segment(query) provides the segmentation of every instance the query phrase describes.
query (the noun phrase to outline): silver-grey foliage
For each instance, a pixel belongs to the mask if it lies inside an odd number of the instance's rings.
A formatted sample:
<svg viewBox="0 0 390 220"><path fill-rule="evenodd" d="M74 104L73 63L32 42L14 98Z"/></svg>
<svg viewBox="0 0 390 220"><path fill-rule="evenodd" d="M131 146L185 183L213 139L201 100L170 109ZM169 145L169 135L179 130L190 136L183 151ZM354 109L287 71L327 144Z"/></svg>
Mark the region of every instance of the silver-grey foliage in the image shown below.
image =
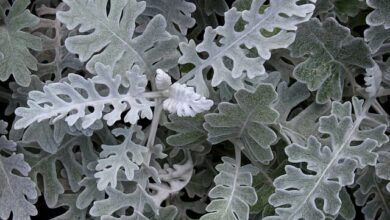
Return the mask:
<svg viewBox="0 0 390 220"><path fill-rule="evenodd" d="M27 176L32 168L29 165L24 159L24 155L19 153L17 155L14 151L16 150L16 143L7 139L4 135L0 136L0 188L0 218L5 219L9 219L11 212L14 219L28 219L32 216L37 214L37 210L34 205L29 202L37 198L37 193L35 187L35 183ZM7 134L6 133L7 122L0 121L0 134Z"/></svg>
<svg viewBox="0 0 390 220"><path fill-rule="evenodd" d="M307 169L314 172L313 174L307 174L301 169L291 165L285 167L286 174L277 178L274 183L277 191L269 199L270 203L276 207L276 215L266 219L325 219L325 214L336 216L341 208L341 202L339 195L342 186L351 185L354 181L354 173L357 168L363 168L369 165L375 165L378 156L374 151L375 148L388 141L388 137L384 134L386 127L382 126L360 130L360 125L366 116L367 104L363 105L363 101L353 97L352 103L356 119L352 120L352 106L349 102L342 104L338 102L333 102L331 115L321 117L320 122L319 131L330 136L330 141L324 141L323 145L318 139L312 136L308 138L306 146L295 144L289 145L285 150L290 162L297 163L307 163ZM323 207L317 206L316 199L323 199ZM289 205L289 207L281 207L279 206Z"/></svg>
<svg viewBox="0 0 390 220"><path fill-rule="evenodd" d="M198 92L207 96L209 92L204 80L203 71L210 66L214 69L214 74L211 83L212 86L218 86L224 81L231 87L236 90L246 88L245 80L264 75L266 73L263 63L270 58L272 49L285 48L289 46L293 41L295 36L296 25L309 19L315 5L309 4L298 5L296 0L290 0L286 1L276 0L272 1L269 6L259 15L260 8L264 5L265 0L254 0L249 10L239 12L235 7L225 13L225 25L213 29L209 27L205 29L204 40L196 46L194 40L187 43L181 43L180 47L183 54L179 59L179 63L191 63L195 67L180 80L183 82L188 80L187 84L195 86ZM243 30L236 30L236 25L242 18L246 23ZM204 60L196 54L203 52L207 53L208 57ZM255 49L256 53L252 57L248 53L248 49Z"/></svg>
<svg viewBox="0 0 390 220"><path fill-rule="evenodd" d="M17 83L23 86L28 86L31 81L31 70L37 70L37 60L28 49L32 49L37 51L41 50L42 46L40 38L32 35L29 33L23 32L22 29L33 27L39 23L39 18L30 13L26 8L29 3L29 0L16 0L10 9L5 8L0 5L1 26L0 31L0 55L0 81L6 81L12 73Z"/></svg>
<svg viewBox="0 0 390 220"><path fill-rule="evenodd" d="M86 68L91 72L96 73L95 64L98 62L115 67L114 70L115 74L119 74L125 79L121 82L127 86L131 78L127 78L126 71L130 69L134 65L138 65L142 73L153 74L157 68L168 70L176 64L179 55L176 49L178 42L177 37L171 35L165 29L167 25L165 18L161 15L156 15L149 23L141 35L135 36L136 19L145 9L146 3L142 1L138 2L135 0L105 0L87 1L66 0L64 1L71 9L67 11L62 11L57 13L58 19L66 25L68 29L74 29L77 27L82 34L68 37L65 42L66 47L70 52L78 54L81 62L87 61ZM106 12L107 3L110 3L110 10L108 14Z"/></svg>
<svg viewBox="0 0 390 220"><path fill-rule="evenodd" d="M297 220L334 220L373 219L386 220L390 218L390 146L389 142L390 48L390 0L112 0L0 0L0 219L27 220L32 218L47 219L48 209L54 209L52 219L57 220L193 220L256 220L260 219Z"/></svg>
<svg viewBox="0 0 390 220"><path fill-rule="evenodd" d="M121 118L121 113L130 108L129 112L126 115L124 120L133 124L141 117L152 118L152 112L150 108L152 104L149 100L145 99L142 94L145 90L147 82L146 77L140 73L138 68L134 67L132 71L127 71L128 77L133 78L126 92L120 92L121 78L119 75L114 75L111 68L98 62L95 67L97 75L91 79L85 79L80 76L75 74L70 74L67 78L70 83L53 83L48 85L43 88L43 92L35 91L29 94L28 108L18 108L15 113L21 117L15 125L15 128L21 128L26 127L34 122L40 122L46 119L54 118L53 122L65 117L67 122L70 126L74 125L78 120L81 120L83 128L88 128L97 120L104 118L111 125ZM96 85L103 85L107 87L109 91L96 91ZM107 111L106 105L111 105L113 110L103 115L104 111ZM87 97L82 95L81 91L87 92ZM94 107L91 113L86 107ZM45 105L49 103L52 105ZM109 93L106 95L102 94Z"/></svg>

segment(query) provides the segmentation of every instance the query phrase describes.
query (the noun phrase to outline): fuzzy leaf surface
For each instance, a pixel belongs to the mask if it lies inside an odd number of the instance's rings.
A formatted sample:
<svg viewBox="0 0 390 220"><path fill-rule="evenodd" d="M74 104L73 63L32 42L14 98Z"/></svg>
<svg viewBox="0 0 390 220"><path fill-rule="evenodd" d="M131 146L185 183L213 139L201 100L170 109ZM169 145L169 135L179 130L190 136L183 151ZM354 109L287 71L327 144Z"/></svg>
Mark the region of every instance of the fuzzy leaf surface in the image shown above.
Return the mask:
<svg viewBox="0 0 390 220"><path fill-rule="evenodd" d="M83 166L86 166L86 159L93 154L92 145L91 141L86 137L81 136L81 137L66 138L60 148L56 153L52 154L42 151L30 151L25 148L21 148L20 151L25 155L26 161L28 161L31 166L31 171L29 175L34 182L38 182L39 176L42 176L43 184L38 186L39 192L43 194L46 203L49 207L53 207L57 204L59 196L65 193L66 188L74 192L78 191L81 187L78 183L82 180L84 173ZM79 145L80 148L82 161L81 162L76 159L74 152ZM64 170L67 176L64 178L59 174L60 170ZM57 164L61 164L61 169L57 169ZM33 147L35 146L29 145L27 147Z"/></svg>
<svg viewBox="0 0 390 220"><path fill-rule="evenodd" d="M206 209L209 213L201 217L201 220L215 220L219 219L240 220L244 220L249 218L249 205L254 205L257 200L257 195L254 188L252 186L252 176L257 174L257 168L251 165L237 166L236 162L234 159L227 157L222 157L223 163L216 166L216 170L220 173L215 177L214 181L216 185L209 193L209 197L213 199Z"/></svg>
<svg viewBox="0 0 390 220"><path fill-rule="evenodd" d="M122 76L123 85L128 85L132 78L127 78L126 71L130 69L134 65L138 65L143 73L149 74L154 74L157 68L168 70L176 65L179 54L177 50L178 38L172 36L165 30L167 25L163 15L157 15L150 21L142 34L138 36L134 34L137 18L145 9L146 5L144 1L138 2L135 0L100 0L88 1L67 0L63 1L70 7L70 10L57 13L57 18L66 25L68 29L74 29L77 27L82 34L68 37L65 42L65 46L70 52L78 54L81 62L88 61L86 67L89 72L96 73L94 65L98 62L114 67L114 73ZM108 13L105 11L108 3L110 4L110 9Z"/></svg>
<svg viewBox="0 0 390 220"><path fill-rule="evenodd" d="M390 218L390 192L386 190L386 181L380 179L375 176L375 167L368 167L357 177L356 182L359 186L359 187L354 193L355 200L357 205L363 207L362 210L366 220L375 220L373 219L381 220L385 220Z"/></svg>
<svg viewBox="0 0 390 220"><path fill-rule="evenodd" d="M136 220L136 219L141 220L148 220L143 213L139 211L140 207L144 207L146 205L150 206L155 212L159 208L155 204L151 196L137 183L136 189L132 193L126 194L110 187L106 188L106 193L108 194L108 198L103 200L95 201L89 213L93 216L102 216L102 219L115 219L117 218L110 217L114 212L122 208L129 207L133 207L135 211L129 216L123 216L119 219Z"/></svg>
<svg viewBox="0 0 390 220"><path fill-rule="evenodd" d="M31 168L24 158L23 154L17 154L13 153L9 156L0 155L0 219L8 219L12 212L13 219L18 220L25 220L30 219L30 216L34 216L39 213L31 201L37 198L37 192L35 188L35 184L28 176ZM16 143L6 140L5 136L0 136L0 152L6 149L9 150L15 150ZM0 127L2 127L3 121L0 121ZM5 132L0 131L0 134Z"/></svg>
<svg viewBox="0 0 390 220"><path fill-rule="evenodd" d="M185 37L189 28L193 27L195 24L195 19L190 16L196 9L195 4L190 2L186 0L146 0L146 7L145 11L141 15L142 20L148 21L150 17L157 16L155 15L159 14L163 15L166 20L167 24L167 31L173 35L178 36L181 40L185 40Z"/></svg>
<svg viewBox="0 0 390 220"><path fill-rule="evenodd" d="M342 96L342 91L344 83L344 79L350 74L349 65L365 68L369 68L373 66L373 62L370 51L362 39L356 38L352 36L349 29L341 25L333 18L328 18L322 24L316 17L309 21L299 25L297 33L296 39L291 46L293 56L298 57L309 56L306 60L295 67L293 75L299 81L305 83L310 91L317 91L316 100L318 103L323 104L331 99L340 100Z"/></svg>
<svg viewBox="0 0 390 220"><path fill-rule="evenodd" d="M29 94L28 107L20 107L14 112L21 117L15 124L15 128L20 129L28 126L36 121L39 122L46 119L54 118L53 122L64 118L70 127L80 120L84 129L89 127L98 120L102 118L106 120L109 125L121 119L121 114L130 108L123 121L135 124L140 117L152 118L152 112L150 108L152 103L143 97L143 93L147 82L146 76L141 74L136 66L132 70L127 72L129 78L133 78L128 88L123 92L120 91L121 83L121 77L118 75L114 76L111 68L100 63L96 64L97 75L90 79L86 79L79 75L75 74L70 74L67 78L69 82L61 82L48 84L43 88L43 92L37 91L31 91ZM97 85L102 85L108 87L108 94L103 94L102 90L97 90ZM88 107L93 107L93 112L88 111ZM87 92L87 97L82 95ZM112 105L112 109L106 107Z"/></svg>
<svg viewBox="0 0 390 220"><path fill-rule="evenodd" d="M237 104L223 102L218 105L219 113L210 113L205 116L205 128L208 132L208 141L215 144L228 140L234 143L238 142L244 146L244 152L247 152L249 156L263 163L267 163L273 159L273 155L270 146L276 139L277 137L275 133L268 125L274 123L277 119L279 115L277 111L272 108L271 105L277 98L277 94L271 84L260 84L254 93L243 90L238 91L235 95L235 99L237 100Z"/></svg>
<svg viewBox="0 0 390 220"><path fill-rule="evenodd" d="M385 29L386 29L390 28L390 13L389 15L390 7L390 2L386 0L366 0L367 4L372 8L374 8L374 11L369 14L366 19L367 24L371 26L378 26L383 25Z"/></svg>
<svg viewBox="0 0 390 220"><path fill-rule="evenodd" d="M291 144L285 149L289 161L295 163L307 163L307 169L313 172L313 174L306 174L301 169L291 165L285 167L286 174L279 177L274 181L276 192L269 198L269 202L276 207L276 215L266 219L325 219L325 214L333 215L337 215L341 207L341 201L339 193L343 186L349 185L354 183L355 171L358 168L363 168L369 165L375 165L378 155L372 150L389 140L384 133L386 126L382 125L372 128L359 129L361 123L365 116L366 109L362 107L363 102L353 97L353 105L356 119L353 121L351 103L349 102L342 104L338 102L333 102L331 115L321 117L319 131L330 136L330 141L329 146L321 144L318 139L312 136L307 141L306 146L302 146L297 144ZM323 208L317 206L316 199L323 199ZM289 207L280 207L285 205Z"/></svg>
<svg viewBox="0 0 390 220"><path fill-rule="evenodd" d="M133 139L141 141L144 139L144 134L139 126L133 126L129 128L115 128L112 132L116 137L121 136L125 137L124 141L117 145L102 145L103 150L100 154L101 159L99 159L96 167L97 173L95 173L95 177L99 179L97 185L98 190L103 190L109 185L114 189L117 185L117 176L119 171L123 169L127 180L133 180L134 176L134 171L139 169L139 165L144 162L143 154L149 150L146 147L133 142Z"/></svg>
<svg viewBox="0 0 390 220"><path fill-rule="evenodd" d="M198 114L194 117L180 117L175 114L169 115L170 122L165 123L164 126L171 130L172 130L178 133L171 135L167 137L167 143L173 146L179 147L188 145L193 144L199 144L203 142L207 139L207 133L203 127L204 119L204 115Z"/></svg>
<svg viewBox="0 0 390 220"><path fill-rule="evenodd" d="M187 84L191 86L195 86L197 92L208 97L209 92L204 79L203 71L210 66L213 70L213 76L211 82L212 87L219 86L223 81L235 90L246 88L245 82L246 78L252 79L265 74L264 62L270 58L272 49L286 48L294 41L296 26L300 23L307 21L310 17L314 9L314 4L297 4L297 0L273 0L268 7L263 13L259 13L259 9L265 4L265 0L254 0L249 10L240 12L234 7L225 13L225 24L214 29L210 27L206 28L203 40L200 44L196 45L192 40L187 43L181 43L180 48L183 54L178 61L182 64L189 63L194 64L194 68L183 77L180 82L188 81ZM245 20L246 24L243 30L237 31L235 26L241 19ZM248 49L254 49L258 52L254 57L248 55ZM197 53L207 53L209 57L202 59Z"/></svg>
<svg viewBox="0 0 390 220"><path fill-rule="evenodd" d="M9 11L8 15L6 15L6 8L0 5L0 51L0 81L7 81L11 74L14 76L16 83L25 87L29 85L31 81L31 70L37 70L37 59L33 56L29 50L30 49L37 51L42 49L41 41L39 37L33 35L23 30L24 29L32 27L39 23L39 18L32 14L25 8L30 4L30 0L16 0L13 4Z"/></svg>

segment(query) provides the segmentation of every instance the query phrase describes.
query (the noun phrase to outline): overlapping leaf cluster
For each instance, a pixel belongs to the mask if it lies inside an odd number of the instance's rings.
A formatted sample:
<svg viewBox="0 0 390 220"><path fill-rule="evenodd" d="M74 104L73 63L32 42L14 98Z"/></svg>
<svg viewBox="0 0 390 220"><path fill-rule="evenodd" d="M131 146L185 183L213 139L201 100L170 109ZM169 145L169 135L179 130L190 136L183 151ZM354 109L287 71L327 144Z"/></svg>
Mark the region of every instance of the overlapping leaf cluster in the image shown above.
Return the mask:
<svg viewBox="0 0 390 220"><path fill-rule="evenodd" d="M0 169L0 218L20 220L31 219L66 219L141 220L227 219L231 220L268 219L318 220L331 219L390 219L390 160L388 100L390 93L390 1L380 0L65 0L0 0ZM53 216L47 216L48 209L55 209Z"/></svg>

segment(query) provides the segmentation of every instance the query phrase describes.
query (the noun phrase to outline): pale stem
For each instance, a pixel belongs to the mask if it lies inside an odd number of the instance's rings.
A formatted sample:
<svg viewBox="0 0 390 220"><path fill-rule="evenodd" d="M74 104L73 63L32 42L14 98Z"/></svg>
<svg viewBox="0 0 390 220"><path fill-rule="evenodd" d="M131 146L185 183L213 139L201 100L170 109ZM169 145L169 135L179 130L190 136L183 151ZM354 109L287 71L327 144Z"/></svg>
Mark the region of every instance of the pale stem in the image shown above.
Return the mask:
<svg viewBox="0 0 390 220"><path fill-rule="evenodd" d="M148 139L146 146L148 149L149 150L147 155L146 157L145 164L148 165L149 165L151 158L151 148L153 147L155 140L158 127L161 114L161 113L163 109L162 102L161 98L157 98L152 121Z"/></svg>
<svg viewBox="0 0 390 220"><path fill-rule="evenodd" d="M161 91L157 91L145 92L143 95L144 98L152 99L157 98L164 98L169 97L169 90L165 90Z"/></svg>

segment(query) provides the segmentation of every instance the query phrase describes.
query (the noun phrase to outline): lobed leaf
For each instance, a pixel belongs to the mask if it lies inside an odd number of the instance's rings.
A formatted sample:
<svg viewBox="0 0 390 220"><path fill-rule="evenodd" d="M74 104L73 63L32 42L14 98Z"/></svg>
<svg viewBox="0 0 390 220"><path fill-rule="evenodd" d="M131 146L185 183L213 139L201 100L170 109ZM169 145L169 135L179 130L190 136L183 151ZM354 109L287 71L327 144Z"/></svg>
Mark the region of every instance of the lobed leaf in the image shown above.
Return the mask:
<svg viewBox="0 0 390 220"><path fill-rule="evenodd" d="M139 208L148 205L154 210L158 210L158 208L155 204L151 196L137 183L136 189L132 193L126 194L119 191L110 187L106 188L106 192L109 198L95 202L90 210L90 214L93 216L102 216L102 219L117 219L109 216L121 208L132 207L134 208L134 211L130 217L125 217L123 216L119 219L138 219L147 220L147 219L142 212L139 212Z"/></svg>
<svg viewBox="0 0 390 220"><path fill-rule="evenodd" d="M267 163L273 159L273 155L271 150L270 145L275 142L277 137L274 131L270 128L268 126L276 121L279 116L278 112L273 109L271 105L277 98L277 94L271 84L260 84L254 93L243 90L238 91L235 95L235 99L237 100L237 104L222 102L218 106L219 113L210 113L205 115L205 128L208 132L208 141L215 144L228 140L234 143L238 142L244 146L244 150L250 158L263 163Z"/></svg>
<svg viewBox="0 0 390 220"><path fill-rule="evenodd" d="M97 187L100 191L106 189L109 185L114 189L117 185L117 176L119 171L123 170L127 180L133 180L134 176L134 171L139 169L139 165L141 165L144 161L143 154L149 150L145 147L132 141L138 139L138 142L142 142L144 138L144 134L139 126L133 126L129 128L117 128L112 131L113 135L117 137L122 136L125 138L123 142L117 145L102 145L103 150L100 154L100 158L97 162L96 169L97 171L94 176L98 178Z"/></svg>
<svg viewBox="0 0 390 220"><path fill-rule="evenodd" d="M35 189L35 183L27 176L32 168L24 160L23 154L16 154L14 153L8 157L1 155L0 156L0 218L5 219L9 219L11 212L14 220L19 220L26 219L30 219L30 216L34 216L38 214L37 210L31 201L37 199L37 193ZM16 171L20 174L15 174Z"/></svg>
<svg viewBox="0 0 390 220"><path fill-rule="evenodd" d="M208 97L209 92L204 79L203 72L207 67L212 67L214 73L210 84L214 87L226 82L229 86L236 90L247 88L245 81L265 74L264 62L270 58L272 49L286 48L294 41L296 26L300 23L307 21L310 17L314 9L314 5L310 4L297 4L297 0L275 0L271 1L269 7L260 14L259 9L265 4L265 0L254 0L250 9L240 12L235 8L230 9L225 15L225 24L214 29L210 27L206 28L202 43L196 45L192 40L187 43L180 43L180 49L183 53L178 62L182 64L189 63L194 64L194 68L183 77L179 82L187 82L188 85L195 86L197 92ZM235 26L242 18L246 23L243 30L237 31ZM248 55L248 49L255 49L257 52L255 56ZM208 53L207 58L203 59L197 53ZM275 34L266 34L270 32Z"/></svg>
<svg viewBox="0 0 390 220"><path fill-rule="evenodd" d="M24 155L11 152L16 150L16 143L7 139L4 135L0 136L0 212L0 219L8 219L12 213L13 219L18 220L30 219L30 216L34 216L38 213L36 208L32 203L37 197L37 192L35 189L35 183L27 176L32 169L24 159ZM7 123L1 120L0 123L0 134L7 134L6 133Z"/></svg>
<svg viewBox="0 0 390 220"><path fill-rule="evenodd" d="M171 130L175 131L177 133L167 137L166 141L170 145L178 147L186 146L192 144L199 144L205 141L207 137L207 133L203 127L204 119L203 115L199 114L194 117L179 117L175 114L169 115L170 122L165 123L164 126Z"/></svg>
<svg viewBox="0 0 390 220"><path fill-rule="evenodd" d="M374 167L366 167L356 179L356 183L359 187L354 193L355 200L357 205L363 207L362 210L366 220L375 220L373 219L381 220L390 219L390 192L386 191L385 181L380 179L376 177Z"/></svg>
<svg viewBox="0 0 390 220"><path fill-rule="evenodd" d="M366 19L367 24L371 26L378 26L383 25L385 29L386 29L390 28L390 16L388 12L390 9L390 2L389 2L385 0L366 0L367 4L375 10L369 14Z"/></svg>
<svg viewBox="0 0 390 220"><path fill-rule="evenodd" d="M132 79L127 76L126 71L130 69L135 65L139 66L142 73L152 75L159 68L167 71L176 65L179 54L177 50L178 39L170 34L165 30L167 25L163 15L156 15L149 23L141 35L135 36L136 19L144 12L146 3L142 1L138 2L134 0L97 0L89 1L65 0L65 2L71 8L67 11L58 12L56 17L70 29L74 29L77 27L82 34L68 37L65 42L65 46L70 52L78 54L81 62L88 61L85 68L92 73L97 73L95 63L101 63L112 67L115 74L119 74L122 78L123 85L128 86ZM110 11L106 12L107 4L110 4Z"/></svg>
<svg viewBox="0 0 390 220"><path fill-rule="evenodd" d="M344 79L349 76L353 77L350 72L349 67L351 65L363 68L369 68L373 67L373 62L370 51L362 39L352 37L348 28L341 26L334 18L329 18L321 23L318 19L314 18L309 21L299 25L296 39L291 46L293 56L298 57L309 56L306 60L295 67L293 75L299 81L305 83L310 91L317 91L316 98L316 102L322 104L331 99L340 100L342 96L342 91L344 84Z"/></svg>
<svg viewBox="0 0 390 220"><path fill-rule="evenodd" d="M6 81L12 74L17 84L25 87L29 85L31 81L31 70L37 70L37 59L33 56L29 50L30 49L37 51L42 49L41 39L23 30L24 29L33 27L39 23L39 18L32 14L26 9L30 2L29 0L15 0L7 15L6 12L7 8L2 5L0 5L0 62L0 81Z"/></svg>
<svg viewBox="0 0 390 220"><path fill-rule="evenodd" d="M355 119L353 121L351 103L342 104L338 102L333 102L331 115L321 117L319 131L330 136L330 142L328 146L321 144L318 139L312 136L307 141L306 147L296 144L291 144L285 150L290 162L297 163L306 163L310 173L305 172L301 169L291 165L285 167L286 174L279 177L273 182L277 190L269 199L270 204L276 207L276 215L265 218L268 219L325 219L325 214L336 216L341 209L341 202L339 194L343 186L353 184L355 175L356 168L363 168L369 165L375 165L378 155L373 150L387 142L388 138L384 133L386 126L382 125L372 128L359 129L361 123L365 116L368 105L362 106L362 101L353 97L353 104L355 115ZM323 201L320 207L316 201L319 199Z"/></svg>
<svg viewBox="0 0 390 220"><path fill-rule="evenodd" d="M222 157L223 163L216 166L216 168L220 173L215 177L214 181L216 185L209 193L209 197L213 199L206 209L209 213L202 216L201 220L225 219L234 220L241 220L248 219L249 215L249 205L254 205L257 200L257 196L252 184L252 176L257 174L257 168L251 165L240 166L234 159L227 157Z"/></svg>
<svg viewBox="0 0 390 220"><path fill-rule="evenodd" d="M84 129L88 128L101 118L105 119L109 125L114 124L117 120L121 119L121 114L130 108L124 119L125 122L136 123L140 117L152 118L152 112L150 108L153 103L142 97L147 81L146 77L139 72L139 69L135 68L127 72L128 76L132 78L130 86L124 92L120 90L121 80L121 76L114 76L111 68L100 63L96 64L97 75L90 79L86 79L81 76L74 74L70 74L67 78L69 82L64 82L52 83L43 87L44 92L32 91L29 94L28 107L19 107L14 113L20 117L14 126L17 129L24 128L35 122L39 122L46 119L54 118L52 122L64 118L70 127L80 120ZM107 87L108 91L96 89L99 84ZM89 111L88 107L92 107L93 111ZM107 108L109 104L114 109Z"/></svg>
<svg viewBox="0 0 390 220"><path fill-rule="evenodd" d="M166 20L167 24L166 30L170 33L179 37L182 41L186 41L186 36L188 29L192 28L195 24L195 19L191 17L191 13L192 13L197 9L194 3L184 0L146 0L146 6L145 10L140 17L141 24L149 22L149 17L153 17L159 14L163 15Z"/></svg>
<svg viewBox="0 0 390 220"><path fill-rule="evenodd" d="M42 151L37 151L33 145L28 145L28 148L24 147L19 149L31 166L31 170L29 175L34 182L37 183L40 176L42 177L42 183L37 186L40 193L42 192L48 207L53 207L57 204L59 196L65 193L65 190L70 190L74 192L78 191L80 188L79 182L82 180L84 173L83 167L90 162L87 158L91 157L94 151L92 150L93 146L90 140L86 137L78 137L66 138L61 145L61 147L56 153L52 154ZM76 159L74 151L77 151L77 147L80 149L82 161ZM63 179L60 174L61 170L65 171L66 175ZM60 165L60 169L56 169L58 165Z"/></svg>

